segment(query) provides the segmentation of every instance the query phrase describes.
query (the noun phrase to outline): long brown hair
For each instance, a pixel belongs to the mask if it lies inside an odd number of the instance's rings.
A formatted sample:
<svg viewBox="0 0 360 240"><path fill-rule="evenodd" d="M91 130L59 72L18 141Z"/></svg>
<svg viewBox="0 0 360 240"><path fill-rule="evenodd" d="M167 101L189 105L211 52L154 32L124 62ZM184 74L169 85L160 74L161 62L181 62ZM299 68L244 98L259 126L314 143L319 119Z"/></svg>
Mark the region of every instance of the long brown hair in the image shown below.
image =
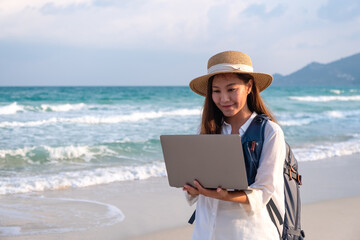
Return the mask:
<svg viewBox="0 0 360 240"><path fill-rule="evenodd" d="M212 85L214 77L213 75L208 81L207 92L204 103L202 117L201 129L200 134L221 134L221 130L224 120L224 116L220 109L217 107L212 98ZM259 114L265 114L270 117L271 120L276 122L274 115L268 109L262 99L254 80L253 81L252 88L250 93L247 97L247 105L250 111ZM249 82L253 77L247 74L237 74L240 80L244 81L245 84Z"/></svg>

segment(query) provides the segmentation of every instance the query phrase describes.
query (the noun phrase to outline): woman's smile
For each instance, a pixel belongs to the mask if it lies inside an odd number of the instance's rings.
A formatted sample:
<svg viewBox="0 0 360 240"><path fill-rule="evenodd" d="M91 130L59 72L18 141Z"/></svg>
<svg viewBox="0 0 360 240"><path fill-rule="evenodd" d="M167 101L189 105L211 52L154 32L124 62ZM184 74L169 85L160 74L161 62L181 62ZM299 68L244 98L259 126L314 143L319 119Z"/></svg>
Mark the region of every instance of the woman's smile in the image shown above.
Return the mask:
<svg viewBox="0 0 360 240"><path fill-rule="evenodd" d="M222 108L228 109L232 107L234 105L232 104L228 105L221 105Z"/></svg>
<svg viewBox="0 0 360 240"><path fill-rule="evenodd" d="M230 115L234 115L234 113L233 113L235 109L236 109L235 104L229 104L225 105L220 105L220 109L223 113L226 116Z"/></svg>

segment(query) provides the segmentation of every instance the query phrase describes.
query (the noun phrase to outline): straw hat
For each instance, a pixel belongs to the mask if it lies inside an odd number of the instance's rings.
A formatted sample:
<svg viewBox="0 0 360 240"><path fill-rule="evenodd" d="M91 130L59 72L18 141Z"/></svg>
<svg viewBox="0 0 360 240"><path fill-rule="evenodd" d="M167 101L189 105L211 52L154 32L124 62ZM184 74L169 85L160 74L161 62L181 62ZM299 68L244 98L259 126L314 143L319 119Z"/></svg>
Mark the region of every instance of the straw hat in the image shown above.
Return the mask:
<svg viewBox="0 0 360 240"><path fill-rule="evenodd" d="M235 51L227 51L216 54L209 59L207 68L208 74L194 79L189 83L190 88L196 93L205 97L207 93L207 87L209 78L217 74L224 73L241 73L250 75L254 78L255 84L260 92L267 88L271 83L273 78L270 74L254 72L252 64L250 57L246 54L241 52Z"/></svg>

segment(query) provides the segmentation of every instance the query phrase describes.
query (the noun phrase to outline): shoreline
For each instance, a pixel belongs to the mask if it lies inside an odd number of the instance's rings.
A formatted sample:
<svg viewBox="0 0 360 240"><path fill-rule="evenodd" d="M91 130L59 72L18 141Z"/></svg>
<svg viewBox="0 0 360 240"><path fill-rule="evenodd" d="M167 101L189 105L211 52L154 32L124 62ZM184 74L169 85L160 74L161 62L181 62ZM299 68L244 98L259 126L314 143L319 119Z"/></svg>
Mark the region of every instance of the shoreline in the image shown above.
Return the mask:
<svg viewBox="0 0 360 240"><path fill-rule="evenodd" d="M127 240L160 239L190 239L192 228L187 222L193 211L195 206L189 207L185 200L182 190L169 187L166 178L151 178L146 180L122 182L83 188L41 192L35 192L28 194L3 195L0 199L0 212L3 217L0 221L0 231L13 230L13 236L0 236L1 239L17 240L30 239L94 239ZM303 177L303 185L300 189L303 207L302 216L302 224L308 239L355 239L350 235L355 234L358 239L360 226L356 218L360 211L360 180L357 176L360 165L360 154L352 155L314 161L299 162L299 169ZM114 213L123 214L125 219L109 216ZM49 211L54 209L58 209L52 218L48 218ZM24 204L25 213L17 208L17 204ZM35 217L41 220L35 223L31 221ZM59 232L50 232L56 226ZM73 231L66 231L66 227L73 228ZM15 231L16 227L20 228L17 236ZM26 209L27 204L32 211ZM77 222L72 223L69 218ZM46 219L45 223L40 219ZM355 233L349 230L353 229Z"/></svg>

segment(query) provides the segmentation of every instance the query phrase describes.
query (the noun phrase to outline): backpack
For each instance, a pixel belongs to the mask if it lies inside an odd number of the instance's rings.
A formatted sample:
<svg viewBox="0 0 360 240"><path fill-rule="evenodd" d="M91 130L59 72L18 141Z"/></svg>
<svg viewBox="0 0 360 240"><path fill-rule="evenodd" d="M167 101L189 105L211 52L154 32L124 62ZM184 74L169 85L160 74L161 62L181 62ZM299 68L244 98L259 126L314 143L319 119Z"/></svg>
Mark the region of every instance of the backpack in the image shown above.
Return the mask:
<svg viewBox="0 0 360 240"><path fill-rule="evenodd" d="M301 228L301 206L300 193L299 189L302 184L302 177L298 173L298 163L290 147L286 142L286 156L284 160L284 186L285 208L285 215L283 220L280 213L272 199L268 203L266 206L272 221L275 225L278 231L281 240L303 240L305 236L304 232ZM243 136L242 135L242 140L248 183L250 185L254 183L261 154L263 142L264 142L264 134L266 123L270 120L268 116L262 114L256 116L253 120ZM195 221L195 211L188 222L191 224ZM278 227L283 224L283 231L281 234Z"/></svg>

